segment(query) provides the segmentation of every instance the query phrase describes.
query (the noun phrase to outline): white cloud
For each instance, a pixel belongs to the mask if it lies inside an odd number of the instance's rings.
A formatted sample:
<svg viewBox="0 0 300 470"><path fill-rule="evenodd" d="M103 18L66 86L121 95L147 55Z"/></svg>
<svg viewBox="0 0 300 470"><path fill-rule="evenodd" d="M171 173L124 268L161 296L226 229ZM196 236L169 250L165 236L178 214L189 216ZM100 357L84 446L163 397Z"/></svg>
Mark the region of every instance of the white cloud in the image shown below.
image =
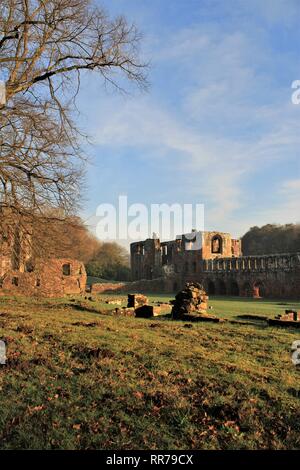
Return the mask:
<svg viewBox="0 0 300 470"><path fill-rule="evenodd" d="M284 57L275 56L264 41L264 33L257 29L251 37L240 31L224 32L214 25L204 28L195 27L180 31L166 43L163 37L161 47L157 43L153 56L154 68L167 78L175 69L182 79L177 98L175 89L170 91L176 98L176 105L170 106L167 101L150 91L150 95L127 100L120 97L100 97L98 110L94 109L92 116L93 127L91 131L98 146L123 149L128 148L139 150L141 164L145 154L158 162L164 161L164 167L177 171L178 179L169 191L175 195L178 184L194 201L207 203L206 219L207 228L213 227L240 234L251 225L273 221L297 220L299 209L299 179L284 182L281 187L282 202L275 208L262 200L256 212L249 207L249 191L255 191L255 176L260 172L272 173L272 168L297 155L300 142L299 124L300 120L300 109L290 104L290 83L286 84L286 93L274 81L272 70L286 63ZM282 2L278 0L269 21L274 21L284 8ZM295 5L292 1L284 14L290 15ZM295 62L291 67L291 81L296 78L292 74L296 67ZM260 11L266 15L273 9L269 7ZM276 192L277 188L270 187L270 191ZM169 92L167 83L164 91Z"/></svg>

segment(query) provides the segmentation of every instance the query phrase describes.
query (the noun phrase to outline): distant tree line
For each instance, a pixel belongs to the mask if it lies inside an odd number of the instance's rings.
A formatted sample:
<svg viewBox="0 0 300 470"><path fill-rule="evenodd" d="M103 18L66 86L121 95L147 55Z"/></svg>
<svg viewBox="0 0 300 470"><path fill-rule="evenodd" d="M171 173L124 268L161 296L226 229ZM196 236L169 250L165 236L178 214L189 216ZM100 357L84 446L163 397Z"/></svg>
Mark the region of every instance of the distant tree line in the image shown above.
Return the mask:
<svg viewBox="0 0 300 470"><path fill-rule="evenodd" d="M300 252L300 224L287 224L283 225L275 224L268 224L261 227L255 226L250 228L248 232L242 237L242 247L243 255L257 255L277 253L287 253Z"/></svg>

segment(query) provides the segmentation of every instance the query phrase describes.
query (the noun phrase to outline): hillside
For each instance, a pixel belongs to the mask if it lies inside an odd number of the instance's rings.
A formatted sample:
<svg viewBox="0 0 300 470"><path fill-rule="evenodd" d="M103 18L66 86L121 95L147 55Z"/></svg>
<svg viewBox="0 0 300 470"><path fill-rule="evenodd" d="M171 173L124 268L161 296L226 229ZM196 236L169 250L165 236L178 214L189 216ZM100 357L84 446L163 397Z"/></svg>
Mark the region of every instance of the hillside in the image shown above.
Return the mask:
<svg viewBox="0 0 300 470"><path fill-rule="evenodd" d="M252 324L248 322L216 324L187 324L163 318L147 320L112 316L80 310L76 300L43 301L6 299L0 298L0 337L8 342L8 363L0 368L1 407L0 412L0 448L5 449L280 449L300 449L299 372L291 361L290 347L293 341L300 338L300 331L270 328L259 322ZM254 313L272 316L284 309L285 305L270 301L234 300L215 299L211 302L215 314L238 321L237 314ZM85 301L94 310L108 308L107 304Z"/></svg>

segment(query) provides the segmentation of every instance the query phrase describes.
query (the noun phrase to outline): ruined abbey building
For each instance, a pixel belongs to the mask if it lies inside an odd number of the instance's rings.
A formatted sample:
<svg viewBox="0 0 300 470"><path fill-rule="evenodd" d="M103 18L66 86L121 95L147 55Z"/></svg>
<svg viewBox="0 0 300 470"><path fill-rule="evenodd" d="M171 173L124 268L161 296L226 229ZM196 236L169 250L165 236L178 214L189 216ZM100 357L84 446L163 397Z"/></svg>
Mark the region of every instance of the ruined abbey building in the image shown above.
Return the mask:
<svg viewBox="0 0 300 470"><path fill-rule="evenodd" d="M132 280L147 285L148 289L159 290L166 292L176 292L184 287L186 282L200 282L209 295L222 295L256 297L273 297L300 298L300 253L287 253L270 255L250 256L242 256L241 240L233 239L229 233L217 232L204 232L194 231L189 234L179 236L173 241L162 242L158 239L149 239L131 244L131 264Z"/></svg>
<svg viewBox="0 0 300 470"><path fill-rule="evenodd" d="M82 262L76 260L63 258L48 258L44 259L32 257L32 246L30 233L18 224L13 224L9 223L2 229L0 237L0 295L16 295L50 297L61 297L67 294L80 294L85 292L87 278L85 268Z"/></svg>

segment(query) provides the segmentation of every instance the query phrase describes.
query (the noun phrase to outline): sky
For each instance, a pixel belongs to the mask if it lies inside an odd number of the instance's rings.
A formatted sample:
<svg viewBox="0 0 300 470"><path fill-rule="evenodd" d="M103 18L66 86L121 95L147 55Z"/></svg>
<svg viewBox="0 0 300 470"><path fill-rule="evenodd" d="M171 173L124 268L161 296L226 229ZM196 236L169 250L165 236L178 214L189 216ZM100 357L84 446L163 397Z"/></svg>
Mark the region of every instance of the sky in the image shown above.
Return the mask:
<svg viewBox="0 0 300 470"><path fill-rule="evenodd" d="M119 195L127 195L129 204L205 204L205 230L217 230L231 233L236 237L242 236L251 226L273 223L300 223L300 106L292 102L292 83L300 78L300 0L98 0L111 15L125 14L129 22L134 22L142 33L141 54L143 60L150 63L148 74L150 86L146 93L136 89L125 95L104 87L101 81L92 76L84 77L77 104L80 111L80 126L87 131L93 144L87 147L90 163L87 170L85 195L82 216L90 225L99 204L106 203L117 204Z"/></svg>

